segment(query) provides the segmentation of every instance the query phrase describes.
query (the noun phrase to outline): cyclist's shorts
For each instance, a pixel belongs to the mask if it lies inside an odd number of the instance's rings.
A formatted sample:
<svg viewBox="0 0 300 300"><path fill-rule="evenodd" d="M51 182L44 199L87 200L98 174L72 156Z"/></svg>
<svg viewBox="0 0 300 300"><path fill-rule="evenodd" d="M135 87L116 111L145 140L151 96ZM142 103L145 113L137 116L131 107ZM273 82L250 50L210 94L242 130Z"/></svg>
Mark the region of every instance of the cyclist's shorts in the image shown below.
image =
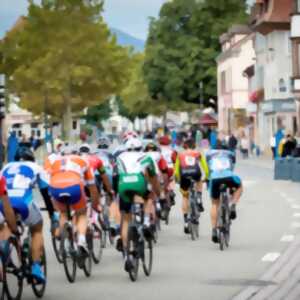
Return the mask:
<svg viewBox="0 0 300 300"><path fill-rule="evenodd" d="M120 211L122 211L128 213L131 211L131 207L132 205L134 196L137 195L144 198L147 196L147 182L143 174L142 173L139 173L135 174L120 174L118 177L118 191L120 198Z"/></svg>
<svg viewBox="0 0 300 300"><path fill-rule="evenodd" d="M210 195L212 199L219 199L220 197L220 189L222 184L225 184L228 188L233 189L238 189L242 184L240 177L236 175L233 175L233 176L222 178L216 178L211 180L209 186L210 191Z"/></svg>
<svg viewBox="0 0 300 300"><path fill-rule="evenodd" d="M192 179L197 182L198 182L201 180L202 176L201 170L199 166L196 166L192 168L186 168L181 170L180 182L180 186L181 190L186 191L188 191L191 186L192 182L191 179Z"/></svg>
<svg viewBox="0 0 300 300"><path fill-rule="evenodd" d="M23 223L28 226L31 227L36 225L42 223L43 220L42 215L39 208L35 202L31 201L30 202L21 198L14 198L9 200L12 207L16 214L20 216ZM3 224L5 220L4 221L4 216L3 207L1 203L0 208L0 224Z"/></svg>
<svg viewBox="0 0 300 300"><path fill-rule="evenodd" d="M55 201L57 207L60 211L64 211L66 208L65 204L69 204L73 210L78 211L86 208L86 196L84 190L84 185L79 176L71 172L66 172L62 173L55 174L51 179L50 186L49 190L51 195ZM66 203L66 195L68 198L68 203Z"/></svg>

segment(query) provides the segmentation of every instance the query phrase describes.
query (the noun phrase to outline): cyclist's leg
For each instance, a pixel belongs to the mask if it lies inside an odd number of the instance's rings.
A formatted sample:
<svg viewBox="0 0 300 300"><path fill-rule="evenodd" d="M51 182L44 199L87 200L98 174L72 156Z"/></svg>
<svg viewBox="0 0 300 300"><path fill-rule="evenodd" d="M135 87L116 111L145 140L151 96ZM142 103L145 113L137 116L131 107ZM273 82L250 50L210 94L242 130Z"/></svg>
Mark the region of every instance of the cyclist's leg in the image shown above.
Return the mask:
<svg viewBox="0 0 300 300"><path fill-rule="evenodd" d="M243 192L243 188L241 180L238 176L234 175L230 178L228 178L228 187L234 189L234 192L232 196L232 204L230 210L230 218L233 220L237 218L236 206L239 202L242 194Z"/></svg>
<svg viewBox="0 0 300 300"><path fill-rule="evenodd" d="M196 187L197 197L197 201L198 207L200 212L203 212L204 210L202 199L202 192L203 188L202 177L201 169L199 168L197 168L193 177L196 182Z"/></svg>
<svg viewBox="0 0 300 300"><path fill-rule="evenodd" d="M180 189L182 196L182 210L184 222L184 233L188 234L189 232L188 220L189 204L189 189L191 185L191 183L190 179L183 175L182 174L180 181Z"/></svg>
<svg viewBox="0 0 300 300"><path fill-rule="evenodd" d="M42 215L38 206L33 202L29 205L29 214L26 220L24 220L25 225L29 226L31 234L31 254L33 262L31 272L33 277L39 282L45 282L46 278L41 268L41 260L43 253L44 246L43 229L43 220Z"/></svg>
<svg viewBox="0 0 300 300"><path fill-rule="evenodd" d="M217 179L214 179L210 181L210 194L212 202L211 211L211 215L212 235L212 241L216 243L218 242L217 226L218 218L218 214L220 203L220 189L221 181Z"/></svg>

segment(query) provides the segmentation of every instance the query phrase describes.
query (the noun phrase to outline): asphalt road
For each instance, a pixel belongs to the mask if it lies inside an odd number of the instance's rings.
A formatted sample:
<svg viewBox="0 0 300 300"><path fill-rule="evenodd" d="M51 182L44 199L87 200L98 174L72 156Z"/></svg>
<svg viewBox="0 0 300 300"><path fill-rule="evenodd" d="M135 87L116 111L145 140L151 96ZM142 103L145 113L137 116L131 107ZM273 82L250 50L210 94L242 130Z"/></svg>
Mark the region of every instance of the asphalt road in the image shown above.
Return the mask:
<svg viewBox="0 0 300 300"><path fill-rule="evenodd" d="M238 218L234 223L232 229L232 238L230 248L222 253L210 240L211 233L209 215L210 203L205 192L205 203L206 211L202 216L200 224L200 240L192 242L188 236L183 234L182 219L180 209L180 198L177 199L177 205L171 216L171 222L168 227L164 226L159 238L159 244L155 247L153 272L150 278L146 278L141 271L137 283L132 283L123 269L123 263L120 254L111 247L105 249L103 260L100 265L94 267L92 277L87 279L80 270L75 284L69 284L64 273L63 266L58 264L55 259L47 228L45 230L47 236L46 243L48 254L48 284L45 299L83 300L98 299L104 300L119 299L137 300L168 299L176 300L187 299L224 300L231 299L243 289L251 285L263 285L267 283L258 280L263 273L268 269L276 258L287 248L290 241L284 242L280 241L283 235L294 236L300 228L300 224L293 220L293 213L297 208L290 203L299 195L300 187L292 183L276 182L272 180L272 170L264 164L260 166L256 163L238 163L237 171L244 180L245 191L238 210ZM23 299L34 299L30 287L25 287Z"/></svg>

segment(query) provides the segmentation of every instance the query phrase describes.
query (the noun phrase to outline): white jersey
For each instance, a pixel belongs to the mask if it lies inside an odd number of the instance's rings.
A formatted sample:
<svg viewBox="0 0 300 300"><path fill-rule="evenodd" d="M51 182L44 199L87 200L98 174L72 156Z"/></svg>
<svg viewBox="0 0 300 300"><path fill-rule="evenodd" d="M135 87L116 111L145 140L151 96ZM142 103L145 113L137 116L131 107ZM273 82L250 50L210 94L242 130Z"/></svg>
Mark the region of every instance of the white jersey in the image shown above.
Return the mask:
<svg viewBox="0 0 300 300"><path fill-rule="evenodd" d="M166 161L168 165L169 168L173 168L174 164L172 158L173 153L174 151L168 146L161 146L161 152L163 157Z"/></svg>
<svg viewBox="0 0 300 300"><path fill-rule="evenodd" d="M125 173L131 174L140 173L144 172L144 169L141 163L140 162L145 156L146 155L142 152L132 152L127 151L122 153L118 156L118 162L120 165L121 169L123 169Z"/></svg>

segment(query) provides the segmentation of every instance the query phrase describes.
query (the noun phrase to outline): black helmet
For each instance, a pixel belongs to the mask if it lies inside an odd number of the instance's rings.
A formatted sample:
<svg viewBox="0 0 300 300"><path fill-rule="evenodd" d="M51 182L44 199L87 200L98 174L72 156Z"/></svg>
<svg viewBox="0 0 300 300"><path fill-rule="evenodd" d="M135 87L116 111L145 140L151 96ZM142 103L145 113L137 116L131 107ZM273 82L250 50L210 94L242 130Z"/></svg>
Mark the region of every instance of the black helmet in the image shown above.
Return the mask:
<svg viewBox="0 0 300 300"><path fill-rule="evenodd" d="M30 148L26 147L20 147L22 148L18 149L16 156L16 160L19 161L21 160L26 161L30 161L34 162L35 161L35 157L34 154Z"/></svg>
<svg viewBox="0 0 300 300"><path fill-rule="evenodd" d="M149 142L145 147L144 151L147 152L154 152L159 151L159 149L157 145L153 142Z"/></svg>

